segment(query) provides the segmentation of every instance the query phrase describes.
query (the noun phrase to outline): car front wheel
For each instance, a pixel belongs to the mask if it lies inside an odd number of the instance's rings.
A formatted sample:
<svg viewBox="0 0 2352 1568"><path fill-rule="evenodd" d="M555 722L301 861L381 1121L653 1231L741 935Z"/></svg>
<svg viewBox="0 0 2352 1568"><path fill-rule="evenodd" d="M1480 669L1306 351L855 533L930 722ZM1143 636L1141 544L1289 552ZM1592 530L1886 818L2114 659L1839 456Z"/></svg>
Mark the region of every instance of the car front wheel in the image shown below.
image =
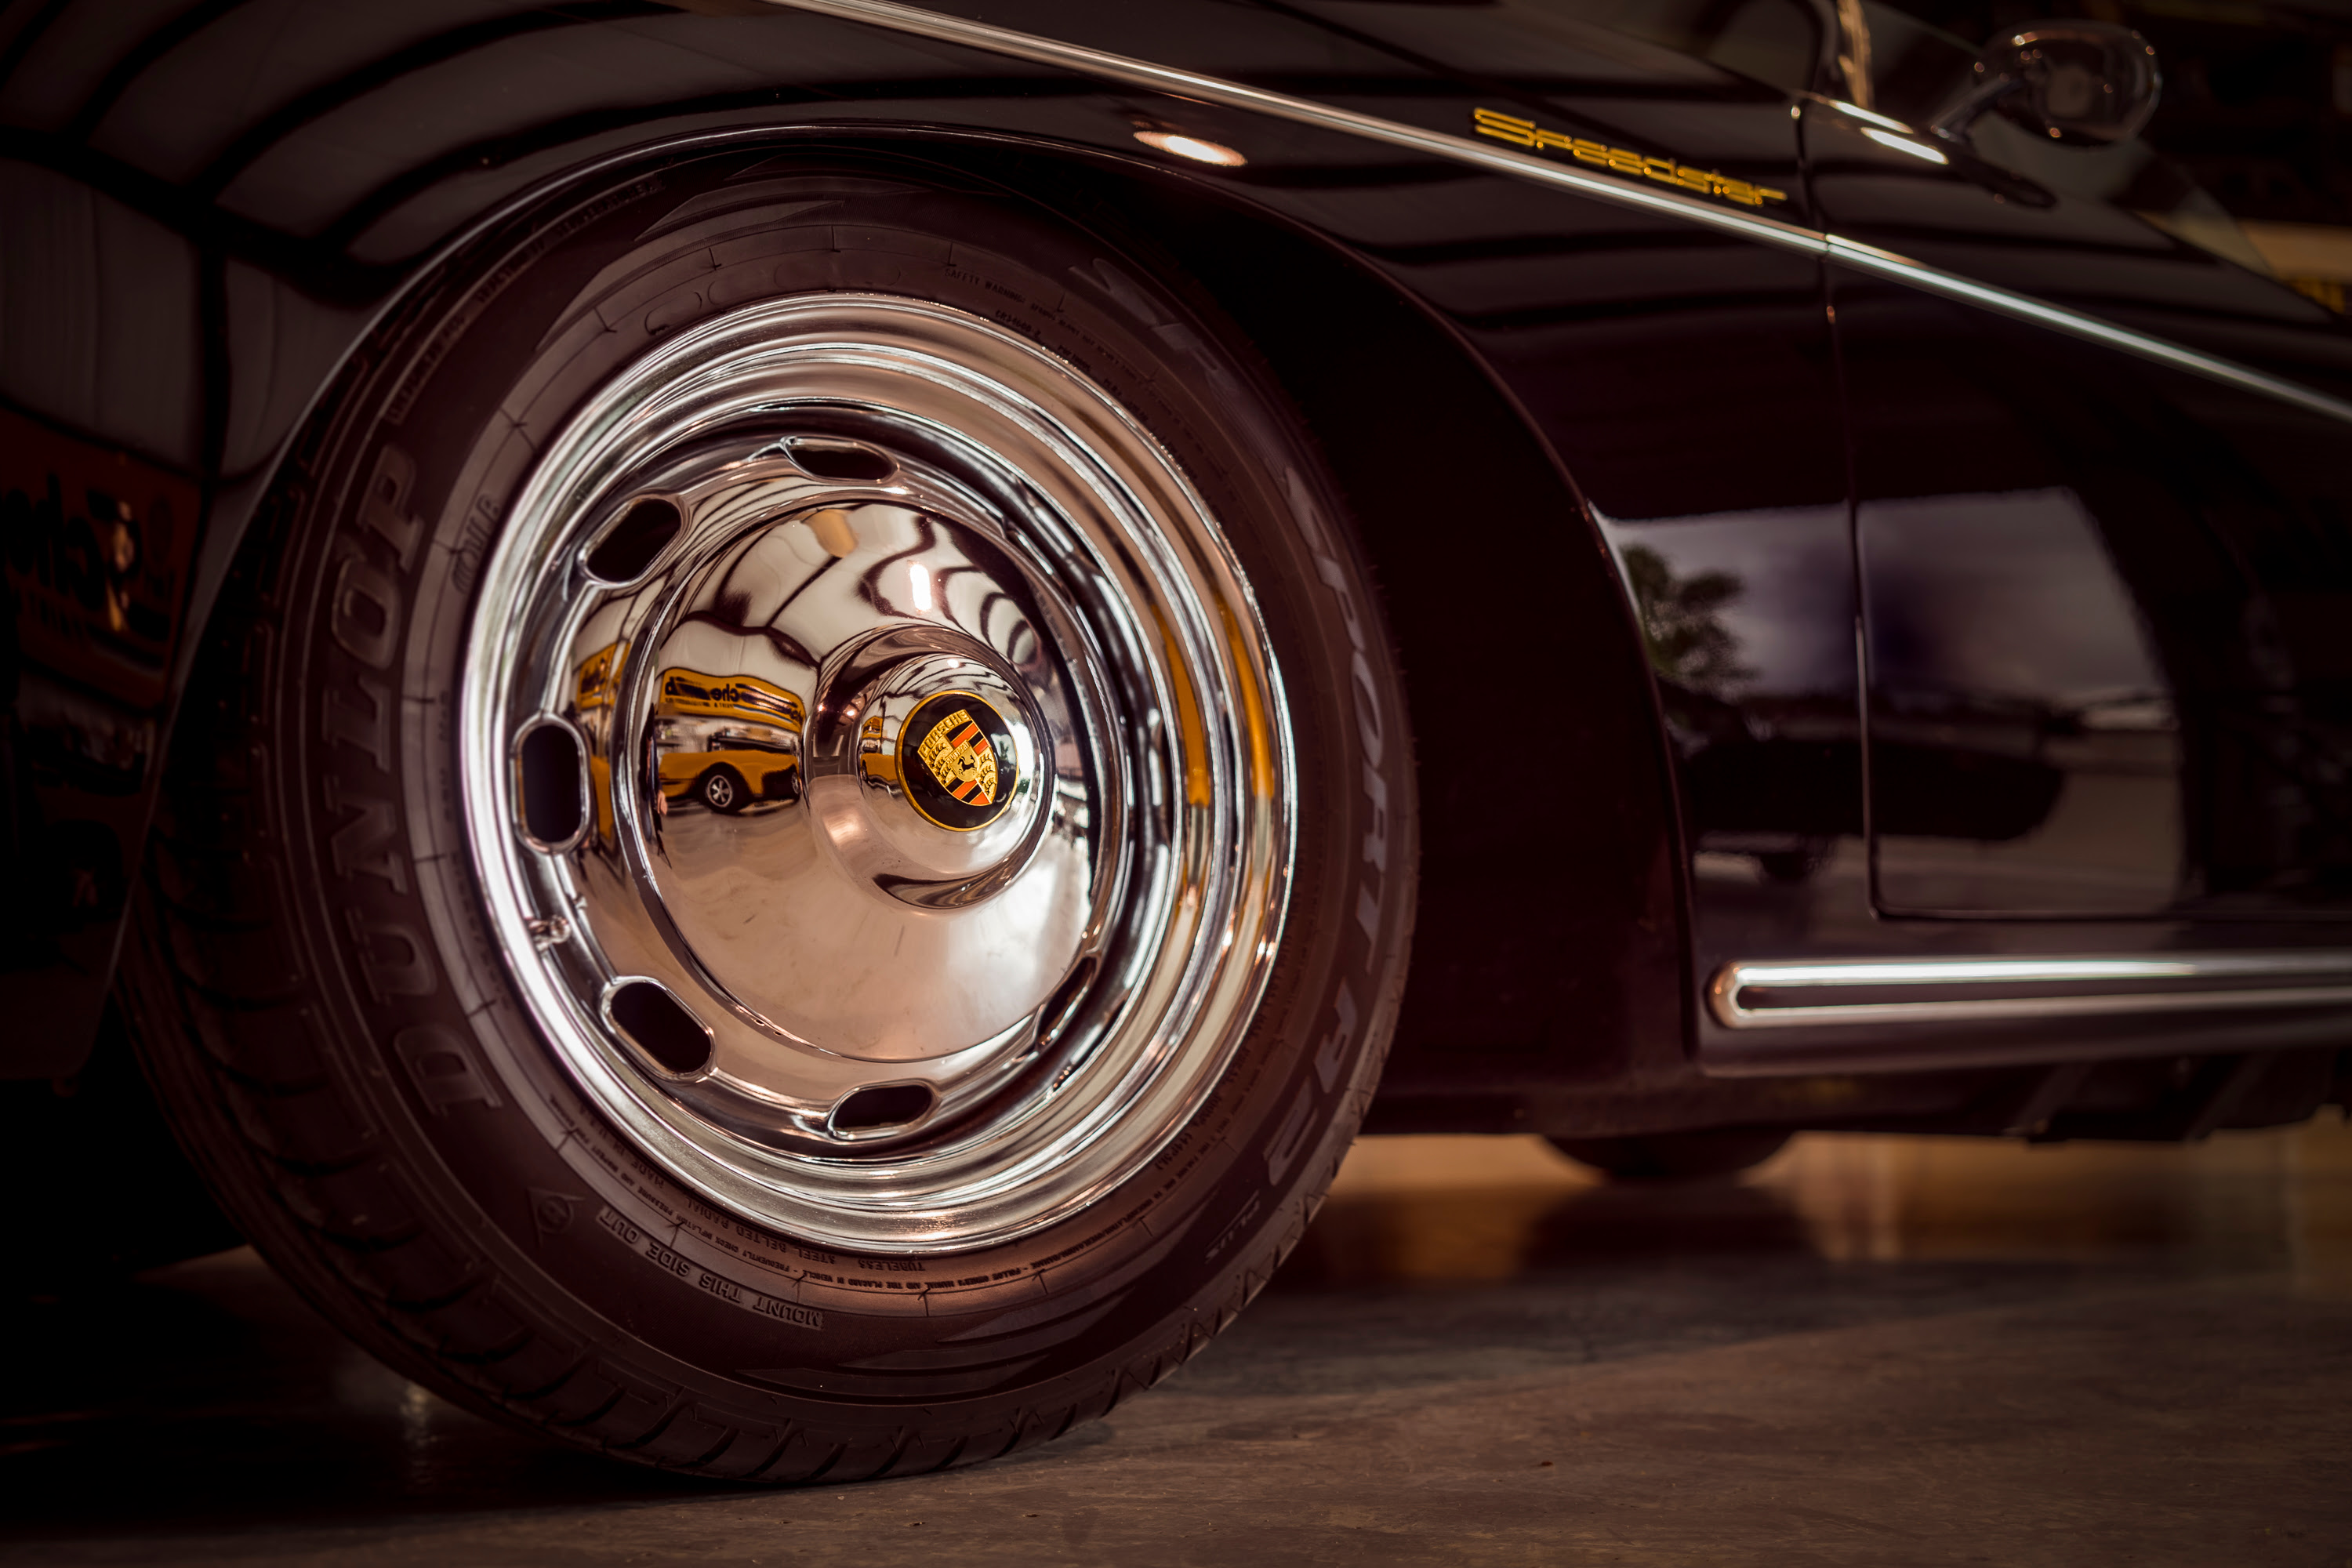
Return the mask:
<svg viewBox="0 0 2352 1568"><path fill-rule="evenodd" d="M218 1194L262 1251L332 1318L404 1373L478 1410L652 1465L767 1480L845 1479L968 1463L1056 1435L1172 1371L1233 1318L1298 1237L1375 1085L1402 981L1416 863L1412 765L1394 661L1338 493L1266 366L1148 242L910 162L736 154L574 196L481 242L359 353L267 504L223 599L180 733L153 861L133 998L151 1072ZM675 810L658 770L672 727L749 712L796 735L800 787L787 803Z"/></svg>

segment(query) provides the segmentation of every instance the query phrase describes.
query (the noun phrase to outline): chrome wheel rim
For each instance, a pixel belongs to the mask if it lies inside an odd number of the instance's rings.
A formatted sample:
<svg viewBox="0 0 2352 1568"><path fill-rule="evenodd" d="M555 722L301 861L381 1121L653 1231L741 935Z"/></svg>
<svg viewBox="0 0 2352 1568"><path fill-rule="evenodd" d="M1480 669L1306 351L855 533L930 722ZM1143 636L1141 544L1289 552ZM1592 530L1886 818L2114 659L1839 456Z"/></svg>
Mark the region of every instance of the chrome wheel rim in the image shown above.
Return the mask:
<svg viewBox="0 0 2352 1568"><path fill-rule="evenodd" d="M483 565L459 696L465 814L492 927L531 1020L575 1083L656 1164L738 1215L816 1242L890 1252L960 1250L1007 1240L1066 1217L1143 1169L1192 1118L1223 1076L1255 1015L1283 928L1293 842L1291 739L1274 659L1254 598L1215 521L1171 457L1114 398L1070 363L969 313L892 296L828 294L747 307L665 342L597 393L544 452Z"/></svg>

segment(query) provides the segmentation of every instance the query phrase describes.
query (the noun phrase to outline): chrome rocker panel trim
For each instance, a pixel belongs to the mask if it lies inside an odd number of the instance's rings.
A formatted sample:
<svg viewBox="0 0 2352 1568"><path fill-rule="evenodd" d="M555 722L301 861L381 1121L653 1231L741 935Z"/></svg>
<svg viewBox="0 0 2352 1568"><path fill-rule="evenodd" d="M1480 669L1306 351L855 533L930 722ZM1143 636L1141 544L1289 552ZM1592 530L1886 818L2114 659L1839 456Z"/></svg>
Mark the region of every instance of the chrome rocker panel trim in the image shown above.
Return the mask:
<svg viewBox="0 0 2352 1568"><path fill-rule="evenodd" d="M1734 1030L2100 1016L2156 1013L2352 1005L2352 951L2312 950L2299 952L2219 953L2014 959L1738 961L1720 967L1706 988L1708 1009L1719 1025ZM1740 998L1749 989L1837 992L1912 985L1937 988L1940 994L1917 1001L1825 1003L1750 1008ZM2096 993L1950 995L1952 990L2011 991L2023 986L2087 983L2113 986Z"/></svg>
<svg viewBox="0 0 2352 1568"><path fill-rule="evenodd" d="M1203 75L884 0L763 0L769 5L950 43L1095 78L1334 131L1568 190L1617 205L1662 214L1766 244L1815 255L1830 262L2065 333L2285 403L2324 416L2352 423L2352 404L2277 376L2149 334L2135 331L2052 303L1967 279L1884 249L1782 221L1720 207L1698 198L1562 165L1475 141Z"/></svg>

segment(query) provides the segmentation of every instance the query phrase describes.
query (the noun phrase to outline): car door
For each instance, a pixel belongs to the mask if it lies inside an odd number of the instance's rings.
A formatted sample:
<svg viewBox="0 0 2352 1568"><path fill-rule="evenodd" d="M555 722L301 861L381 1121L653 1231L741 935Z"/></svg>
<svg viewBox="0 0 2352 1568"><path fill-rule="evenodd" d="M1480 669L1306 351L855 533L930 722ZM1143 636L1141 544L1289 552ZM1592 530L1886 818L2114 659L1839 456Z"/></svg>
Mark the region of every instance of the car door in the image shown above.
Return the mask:
<svg viewBox="0 0 2352 1568"><path fill-rule="evenodd" d="M1864 5L1869 102L1810 102L1802 124L1823 226L1843 239L1901 253L1943 274L2056 303L2115 331L2100 342L1895 277L1834 266L1832 285L1855 455L1855 536L1865 635L1873 905L1892 919L2240 921L2352 916L2352 531L2351 429L2323 404L2352 382L2352 341L2327 310L2275 281L2217 204L2145 143L2065 146L1990 112L1955 139L1926 129L1968 89L1972 50L1884 6ZM2231 361L2242 374L2185 363L2151 338Z"/></svg>

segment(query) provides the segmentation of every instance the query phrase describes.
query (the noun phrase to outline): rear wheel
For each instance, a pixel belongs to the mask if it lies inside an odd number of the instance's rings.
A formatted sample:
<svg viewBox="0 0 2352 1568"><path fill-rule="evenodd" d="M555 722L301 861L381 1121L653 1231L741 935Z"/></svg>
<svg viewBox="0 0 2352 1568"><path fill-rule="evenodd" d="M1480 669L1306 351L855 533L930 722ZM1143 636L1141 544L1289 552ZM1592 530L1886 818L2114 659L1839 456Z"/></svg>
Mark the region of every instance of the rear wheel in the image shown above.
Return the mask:
<svg viewBox="0 0 2352 1568"><path fill-rule="evenodd" d="M152 1072L211 1181L260 1248L335 1319L406 1373L473 1406L655 1465L767 1479L848 1479L965 1463L1056 1434L1172 1370L1232 1318L1301 1232L1370 1100L1402 981L1415 861L1411 765L1397 682L1370 588L1309 441L1235 332L1147 248L908 164L733 160L674 168L494 241L372 344L305 445L239 563L182 730L149 903L138 1005ZM717 721L756 726L797 750L792 799L673 808L660 769Z"/></svg>
<svg viewBox="0 0 2352 1568"><path fill-rule="evenodd" d="M698 783L698 793L703 803L713 811L730 815L740 810L750 797L740 776L730 768L720 766L710 769L702 775Z"/></svg>
<svg viewBox="0 0 2352 1568"><path fill-rule="evenodd" d="M1782 1129L1704 1129L1696 1131L1598 1139L1551 1138L1550 1142L1566 1155L1621 1180L1666 1182L1721 1179L1763 1163L1786 1145L1793 1134Z"/></svg>

